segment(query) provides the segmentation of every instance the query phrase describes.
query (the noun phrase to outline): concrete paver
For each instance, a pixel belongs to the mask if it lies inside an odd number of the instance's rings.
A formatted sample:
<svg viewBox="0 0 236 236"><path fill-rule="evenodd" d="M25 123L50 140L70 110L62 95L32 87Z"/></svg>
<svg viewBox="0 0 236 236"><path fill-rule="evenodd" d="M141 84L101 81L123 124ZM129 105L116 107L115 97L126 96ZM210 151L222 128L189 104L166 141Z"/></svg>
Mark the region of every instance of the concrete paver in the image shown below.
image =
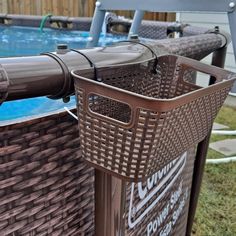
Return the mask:
<svg viewBox="0 0 236 236"><path fill-rule="evenodd" d="M213 130L227 129L229 129L229 127L225 125L224 125L214 122L213 125Z"/></svg>
<svg viewBox="0 0 236 236"><path fill-rule="evenodd" d="M215 142L210 144L209 147L214 150L223 154L226 156L230 156L236 154L236 139L226 139L224 140Z"/></svg>

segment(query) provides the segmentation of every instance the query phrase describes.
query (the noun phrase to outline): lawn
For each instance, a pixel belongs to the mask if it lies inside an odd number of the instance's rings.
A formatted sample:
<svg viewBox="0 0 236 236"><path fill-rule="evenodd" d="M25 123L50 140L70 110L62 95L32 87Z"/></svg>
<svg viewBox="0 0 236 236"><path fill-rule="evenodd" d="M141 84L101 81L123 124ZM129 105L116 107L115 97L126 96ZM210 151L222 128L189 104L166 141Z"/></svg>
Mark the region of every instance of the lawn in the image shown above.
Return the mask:
<svg viewBox="0 0 236 236"><path fill-rule="evenodd" d="M236 236L236 162L233 163L223 164L206 164L205 171L197 211L193 228L193 236ZM230 127L230 130L236 130L236 110L228 107L223 107L217 117L215 121L218 123L226 125ZM209 149L207 158L220 158L224 156L219 153ZM226 136L212 135L211 142L221 140L227 138L236 138L235 136Z"/></svg>

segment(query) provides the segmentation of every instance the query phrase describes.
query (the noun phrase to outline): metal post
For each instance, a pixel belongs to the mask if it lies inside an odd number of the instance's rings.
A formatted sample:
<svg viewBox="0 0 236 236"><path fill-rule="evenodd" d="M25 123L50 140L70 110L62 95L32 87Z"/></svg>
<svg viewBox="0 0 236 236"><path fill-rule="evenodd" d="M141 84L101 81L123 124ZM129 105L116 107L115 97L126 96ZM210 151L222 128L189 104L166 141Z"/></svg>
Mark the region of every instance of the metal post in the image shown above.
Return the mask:
<svg viewBox="0 0 236 236"><path fill-rule="evenodd" d="M214 51L212 56L212 60L211 64L218 67L223 68L224 68L225 64L227 49L227 45Z"/></svg>
<svg viewBox="0 0 236 236"><path fill-rule="evenodd" d="M140 26L145 12L140 10L136 10L135 13L131 27L129 33L129 37L134 34L138 34L138 31Z"/></svg>
<svg viewBox="0 0 236 236"><path fill-rule="evenodd" d="M236 57L236 33L235 29L236 21L235 4L236 3L232 2L229 5L230 11L228 12L228 16L230 31L232 39L233 47L233 49L235 57Z"/></svg>
<svg viewBox="0 0 236 236"><path fill-rule="evenodd" d="M98 45L99 38L102 28L103 23L105 16L106 11L100 9L102 3L98 1L97 0L93 19L92 22L90 30L90 32L87 45L88 49L90 47L94 47Z"/></svg>
<svg viewBox="0 0 236 236"><path fill-rule="evenodd" d="M198 144L197 149L196 156L193 173L192 186L191 191L189 208L188 219L187 223L186 236L191 236L191 233L195 215L199 196L201 187L204 170L209 143L211 135L211 129L209 133L207 136L203 141ZM227 46L225 46L213 52L212 61L212 65L224 68L227 49ZM215 78L211 77L210 78L209 85L214 84L215 82Z"/></svg>
<svg viewBox="0 0 236 236"><path fill-rule="evenodd" d="M124 216L125 208L125 199L126 193L125 186L125 182L106 173L101 170L95 169L95 236L123 236L125 228L125 220Z"/></svg>
<svg viewBox="0 0 236 236"><path fill-rule="evenodd" d="M230 10L232 11L228 12L228 16L230 31L232 39L233 48L235 60L236 62L236 34L235 30L236 20L236 16L235 7L236 7L234 2L231 2L229 5L229 7L232 9ZM234 83L234 85L231 91L234 93L236 93L236 83Z"/></svg>

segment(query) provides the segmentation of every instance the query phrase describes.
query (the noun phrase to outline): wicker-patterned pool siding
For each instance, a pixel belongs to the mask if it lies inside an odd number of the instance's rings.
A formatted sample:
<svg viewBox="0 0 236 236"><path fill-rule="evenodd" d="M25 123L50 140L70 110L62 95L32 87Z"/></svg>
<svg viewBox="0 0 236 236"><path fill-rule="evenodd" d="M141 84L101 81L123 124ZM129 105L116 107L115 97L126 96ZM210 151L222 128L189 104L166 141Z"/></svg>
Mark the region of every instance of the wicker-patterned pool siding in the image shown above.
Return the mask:
<svg viewBox="0 0 236 236"><path fill-rule="evenodd" d="M77 123L68 113L64 113L57 114L22 122L16 124L0 127L0 235L69 235L93 235L94 229L94 172L92 168L87 166L81 159L81 154L79 148L79 143Z"/></svg>

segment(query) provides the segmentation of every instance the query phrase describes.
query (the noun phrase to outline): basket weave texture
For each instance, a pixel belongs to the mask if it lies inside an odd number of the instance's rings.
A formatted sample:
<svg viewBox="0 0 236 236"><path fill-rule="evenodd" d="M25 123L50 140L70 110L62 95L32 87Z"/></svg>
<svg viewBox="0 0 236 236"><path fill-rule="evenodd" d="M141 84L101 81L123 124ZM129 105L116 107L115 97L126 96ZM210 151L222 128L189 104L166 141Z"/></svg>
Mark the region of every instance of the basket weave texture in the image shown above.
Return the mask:
<svg viewBox="0 0 236 236"><path fill-rule="evenodd" d="M97 69L98 78L104 83L94 81L93 71L84 72L83 77L78 75L79 71L72 72L74 77L78 100L78 112L82 154L85 159L96 167L109 172L121 178L131 181L139 181L146 178L158 170L189 148L205 138L211 127L214 119L223 103L233 83L234 79L223 81L233 75L221 69L205 65L197 61L177 56L168 55L159 57L155 74L153 70L153 66L140 64L124 65ZM202 88L192 83L196 71L201 71L214 76L219 83L206 88Z"/></svg>
<svg viewBox="0 0 236 236"><path fill-rule="evenodd" d="M39 236L46 235L70 236L75 235L94 235L94 175L93 168L87 166L82 159L79 145L77 122L66 113L62 113L54 115L22 122L21 123L0 127L0 235L35 235Z"/></svg>

